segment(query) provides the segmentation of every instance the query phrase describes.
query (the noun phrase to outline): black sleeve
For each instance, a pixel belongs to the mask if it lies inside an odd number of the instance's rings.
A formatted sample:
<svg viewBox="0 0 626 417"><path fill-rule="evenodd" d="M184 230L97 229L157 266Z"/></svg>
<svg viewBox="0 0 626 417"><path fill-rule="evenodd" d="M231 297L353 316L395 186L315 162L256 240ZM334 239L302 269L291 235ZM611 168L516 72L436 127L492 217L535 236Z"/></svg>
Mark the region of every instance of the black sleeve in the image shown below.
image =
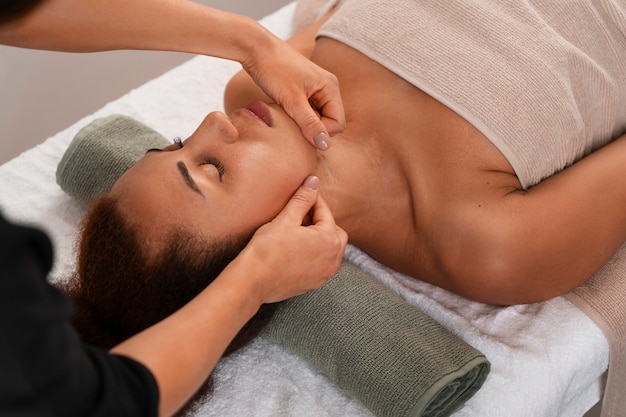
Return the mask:
<svg viewBox="0 0 626 417"><path fill-rule="evenodd" d="M51 268L53 256L51 243L45 234L38 230L12 225L0 216L0 416L157 416L158 392L156 382L149 370L139 363L128 358L109 354L105 351L84 345L70 325L71 305L65 296L45 280Z"/></svg>

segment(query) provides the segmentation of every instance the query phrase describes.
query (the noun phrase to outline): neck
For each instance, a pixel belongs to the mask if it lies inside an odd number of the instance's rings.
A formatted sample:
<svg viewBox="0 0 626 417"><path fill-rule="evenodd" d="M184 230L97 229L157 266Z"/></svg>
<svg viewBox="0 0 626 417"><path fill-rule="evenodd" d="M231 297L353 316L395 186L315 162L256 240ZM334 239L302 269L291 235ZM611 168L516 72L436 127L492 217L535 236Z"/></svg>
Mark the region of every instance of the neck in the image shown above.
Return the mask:
<svg viewBox="0 0 626 417"><path fill-rule="evenodd" d="M320 179L320 193L329 206L337 224L347 232L351 242L362 247L366 246L395 222L396 215L413 217L409 214L412 206L411 196L402 166L392 148L383 146L386 142L377 138L371 131L359 132L357 127L349 125L343 133L333 138L333 146L330 151L318 152L318 170L317 174Z"/></svg>

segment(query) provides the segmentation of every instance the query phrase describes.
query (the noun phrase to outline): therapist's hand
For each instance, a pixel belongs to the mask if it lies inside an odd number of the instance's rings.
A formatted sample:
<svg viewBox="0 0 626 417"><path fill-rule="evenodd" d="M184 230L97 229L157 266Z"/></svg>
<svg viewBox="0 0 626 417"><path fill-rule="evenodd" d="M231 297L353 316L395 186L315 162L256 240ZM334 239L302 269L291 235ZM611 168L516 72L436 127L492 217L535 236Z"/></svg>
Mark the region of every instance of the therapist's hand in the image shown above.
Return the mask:
<svg viewBox="0 0 626 417"><path fill-rule="evenodd" d="M261 303L277 302L322 286L327 282L328 278L338 271L347 242L348 237L345 231L336 225L329 208L318 194L317 177L309 177L297 191L287 205L275 219L260 228L238 258L242 257L256 266L255 273L248 275L247 279L255 280L256 289L253 293L260 298Z"/></svg>
<svg viewBox="0 0 626 417"><path fill-rule="evenodd" d="M312 62L286 43L276 37L270 47L258 48L258 54L249 56L242 64L244 68L258 85L275 101L282 106L290 117L296 121L306 139L319 149L326 150L331 144L330 136L341 132L345 127L345 115L337 78L331 73L323 69Z"/></svg>

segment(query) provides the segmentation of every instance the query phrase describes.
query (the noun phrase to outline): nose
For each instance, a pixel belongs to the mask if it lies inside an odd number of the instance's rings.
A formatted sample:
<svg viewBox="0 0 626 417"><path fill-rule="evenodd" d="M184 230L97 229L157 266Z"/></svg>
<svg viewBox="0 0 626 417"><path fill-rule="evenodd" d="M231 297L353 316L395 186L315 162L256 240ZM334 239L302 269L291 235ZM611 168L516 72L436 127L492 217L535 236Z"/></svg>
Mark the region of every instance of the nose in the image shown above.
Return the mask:
<svg viewBox="0 0 626 417"><path fill-rule="evenodd" d="M239 137L239 132L233 124L228 116L222 112L215 111L209 114L203 123L206 123L211 132L213 137L230 143L236 141Z"/></svg>

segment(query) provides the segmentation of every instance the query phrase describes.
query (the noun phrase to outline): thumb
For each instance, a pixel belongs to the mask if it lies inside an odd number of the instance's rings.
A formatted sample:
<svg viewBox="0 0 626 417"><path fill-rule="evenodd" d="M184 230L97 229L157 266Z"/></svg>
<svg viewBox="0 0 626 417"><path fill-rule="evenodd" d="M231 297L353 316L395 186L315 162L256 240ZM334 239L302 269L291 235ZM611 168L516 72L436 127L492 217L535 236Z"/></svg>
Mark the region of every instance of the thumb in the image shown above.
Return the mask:
<svg viewBox="0 0 626 417"><path fill-rule="evenodd" d="M317 201L318 195L318 189L319 181L318 177L311 175L303 183L289 201L283 210L279 214L276 218L282 218L293 224L301 225L303 221Z"/></svg>
<svg viewBox="0 0 626 417"><path fill-rule="evenodd" d="M304 136L312 145L321 150L326 150L330 147L332 143L326 127L320 118L320 117L307 100L302 100L290 106L284 106L285 109L298 125Z"/></svg>

